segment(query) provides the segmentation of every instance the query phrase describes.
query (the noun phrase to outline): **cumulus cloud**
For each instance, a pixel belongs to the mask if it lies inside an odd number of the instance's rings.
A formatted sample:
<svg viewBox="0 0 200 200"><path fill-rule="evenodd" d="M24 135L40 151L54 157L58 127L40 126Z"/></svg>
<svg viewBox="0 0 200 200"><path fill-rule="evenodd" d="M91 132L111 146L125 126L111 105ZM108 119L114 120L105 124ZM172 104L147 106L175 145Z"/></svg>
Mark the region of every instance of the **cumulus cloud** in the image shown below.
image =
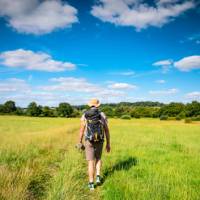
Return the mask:
<svg viewBox="0 0 200 200"><path fill-rule="evenodd" d="M54 60L50 55L42 52L34 52L30 50L18 49L17 50L9 51L4 52L0 54L0 64L2 64L8 67L12 67L13 68L15 67L22 68L30 70L35 70L53 72L58 72L68 70L72 70L76 68L76 65L72 63L68 62L63 62Z"/></svg>
<svg viewBox="0 0 200 200"><path fill-rule="evenodd" d="M11 78L10 79L2 80L0 80L0 94L2 95L4 93L15 92L19 91L23 92L27 93L26 92L30 91L30 87L23 79Z"/></svg>
<svg viewBox="0 0 200 200"><path fill-rule="evenodd" d="M114 83L110 85L109 84L108 88L115 89L124 90L135 89L138 87L136 86L131 84L125 83Z"/></svg>
<svg viewBox="0 0 200 200"><path fill-rule="evenodd" d="M162 72L164 73L168 72L171 67L173 63L173 61L169 59L168 60L164 60L158 61L152 64L153 66L157 66L162 68Z"/></svg>
<svg viewBox="0 0 200 200"><path fill-rule="evenodd" d="M192 70L195 69L200 69L200 56L198 55L195 55L191 56L185 57L177 61L173 61L168 59L169 60L164 60L153 63L152 65L156 66L160 66L165 71L170 70L168 69L172 66L178 69L178 70L187 72Z"/></svg>
<svg viewBox="0 0 200 200"><path fill-rule="evenodd" d="M179 90L175 88L171 88L173 89L161 90L150 90L149 93L150 95L161 96L166 95L170 95L175 94L179 92Z"/></svg>
<svg viewBox="0 0 200 200"><path fill-rule="evenodd" d="M139 30L149 27L149 26L160 27L179 16L179 15L192 8L194 8L195 5L193 1L186 1L180 2L182 1L162 0L158 0L154 1L155 6L149 5L143 1L137 0L98 0L96 4L92 7L91 14L104 22L108 22L112 23L116 25L125 26L132 26Z"/></svg>
<svg viewBox="0 0 200 200"><path fill-rule="evenodd" d="M174 63L174 66L181 71L190 71L194 69L200 69L200 57L199 55L195 55L193 56L185 57L182 59Z"/></svg>
<svg viewBox="0 0 200 200"><path fill-rule="evenodd" d="M90 83L85 79L83 78L65 77L60 77L58 78L54 78L50 79L50 82L53 82L53 84L45 86L41 86L40 89L47 91L66 91L83 92L89 92L87 93L93 92L97 92L101 90L101 88L97 85Z"/></svg>
<svg viewBox="0 0 200 200"><path fill-rule="evenodd" d="M100 99L102 103L115 102L119 102L127 96L126 92L119 90L115 89L111 89L106 86L101 85L92 83L87 80L83 78L65 77L60 77L56 78L51 78L43 85L35 86L32 82L32 86L27 80L13 78L9 79L0 80L0 92L1 96L0 103L3 103L8 100L12 100L16 101L17 105L26 107L30 102L34 101L41 105L55 106L62 102L68 102L74 105L87 103L88 100L95 97Z"/></svg>
<svg viewBox="0 0 200 200"><path fill-rule="evenodd" d="M48 0L44 1L36 0L0 0L0 16L3 16L8 22L8 24L19 32L38 35L43 34L49 33L57 29L69 27L74 23L78 22L77 14L77 10L66 2L64 3L60 0Z"/></svg>
<svg viewBox="0 0 200 200"><path fill-rule="evenodd" d="M120 90L119 88L103 87L102 85L91 83L87 80L83 78L65 77L60 77L58 78L53 78L49 80L52 83L45 86L40 86L39 89L43 91L54 92L71 92L79 94L82 94L82 96L88 96L88 98L95 97L97 97L103 100L119 97L125 95L125 92Z"/></svg>
<svg viewBox="0 0 200 200"><path fill-rule="evenodd" d="M172 64L172 61L170 60L160 60L162 61L158 61L152 64L155 66L167 66Z"/></svg>
<svg viewBox="0 0 200 200"><path fill-rule="evenodd" d="M193 91L195 92L191 92L186 94L186 98L190 99L191 100L200 100L200 91Z"/></svg>

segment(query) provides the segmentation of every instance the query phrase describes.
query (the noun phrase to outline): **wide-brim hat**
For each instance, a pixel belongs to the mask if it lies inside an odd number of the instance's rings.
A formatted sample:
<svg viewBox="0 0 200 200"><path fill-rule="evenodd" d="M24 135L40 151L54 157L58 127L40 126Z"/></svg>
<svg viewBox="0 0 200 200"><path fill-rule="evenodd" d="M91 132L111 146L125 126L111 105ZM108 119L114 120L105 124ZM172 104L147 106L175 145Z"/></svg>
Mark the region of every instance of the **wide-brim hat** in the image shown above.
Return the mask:
<svg viewBox="0 0 200 200"><path fill-rule="evenodd" d="M99 107L100 105L100 101L97 99L91 99L88 103L89 108L90 107L94 106L95 107Z"/></svg>

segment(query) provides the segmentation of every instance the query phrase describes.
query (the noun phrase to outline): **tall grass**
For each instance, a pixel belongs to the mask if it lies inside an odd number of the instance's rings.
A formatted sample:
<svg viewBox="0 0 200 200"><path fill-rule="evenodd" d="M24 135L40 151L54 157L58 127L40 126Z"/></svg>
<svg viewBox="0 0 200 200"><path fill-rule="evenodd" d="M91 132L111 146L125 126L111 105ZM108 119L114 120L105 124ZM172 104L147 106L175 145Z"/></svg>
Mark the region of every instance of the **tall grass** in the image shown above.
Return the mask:
<svg viewBox="0 0 200 200"><path fill-rule="evenodd" d="M104 199L109 200L118 199L163 200L167 199L180 200L198 200L200 195L200 125L197 121L191 124L186 124L182 121L161 121L157 119L139 119L129 120L113 119L109 120L111 136L111 144L112 150L110 154L103 153L103 169L102 174L104 178L104 183L93 192L89 192L87 188L87 166L84 158L84 154L77 152L74 146L78 139L79 119L49 118L38 118L7 116L0 116L0 199L12 200L35 199L60 200L77 199Z"/></svg>

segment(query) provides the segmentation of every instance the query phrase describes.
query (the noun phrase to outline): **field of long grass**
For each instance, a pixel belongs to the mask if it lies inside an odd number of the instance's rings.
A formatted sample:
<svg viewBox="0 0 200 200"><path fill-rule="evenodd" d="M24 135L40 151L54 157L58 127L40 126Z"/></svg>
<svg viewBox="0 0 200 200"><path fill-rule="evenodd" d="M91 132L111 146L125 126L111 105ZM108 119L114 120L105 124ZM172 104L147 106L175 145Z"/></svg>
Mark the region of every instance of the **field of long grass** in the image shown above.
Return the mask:
<svg viewBox="0 0 200 200"><path fill-rule="evenodd" d="M103 157L103 167L102 174L104 177L104 183L91 192L87 189L87 166L84 158L84 154L77 151L74 147L78 139L79 127L80 119L48 118L39 118L8 116L0 116L0 200L21 200L25 199L30 200L38 199L57 200L99 199L112 200L134 199L135 200L200 200L200 123L196 122L191 124L186 124L182 121L160 121L157 119L134 119L130 120L110 119L109 124L111 136L111 146L112 150L110 154L104 152Z"/></svg>

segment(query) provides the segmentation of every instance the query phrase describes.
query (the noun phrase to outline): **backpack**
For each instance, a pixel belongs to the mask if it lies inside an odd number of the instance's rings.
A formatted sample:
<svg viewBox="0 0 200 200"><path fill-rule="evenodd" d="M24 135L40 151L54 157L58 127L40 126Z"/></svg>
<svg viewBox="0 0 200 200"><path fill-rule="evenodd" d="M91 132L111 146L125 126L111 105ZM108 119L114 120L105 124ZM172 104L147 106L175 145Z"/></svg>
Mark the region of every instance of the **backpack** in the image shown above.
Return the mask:
<svg viewBox="0 0 200 200"><path fill-rule="evenodd" d="M86 135L85 134L86 140L89 140L91 142L96 142L103 141L104 137L104 130L103 125L101 119L102 116L101 115L100 111L96 108L93 107L85 112L86 124L87 124Z"/></svg>

